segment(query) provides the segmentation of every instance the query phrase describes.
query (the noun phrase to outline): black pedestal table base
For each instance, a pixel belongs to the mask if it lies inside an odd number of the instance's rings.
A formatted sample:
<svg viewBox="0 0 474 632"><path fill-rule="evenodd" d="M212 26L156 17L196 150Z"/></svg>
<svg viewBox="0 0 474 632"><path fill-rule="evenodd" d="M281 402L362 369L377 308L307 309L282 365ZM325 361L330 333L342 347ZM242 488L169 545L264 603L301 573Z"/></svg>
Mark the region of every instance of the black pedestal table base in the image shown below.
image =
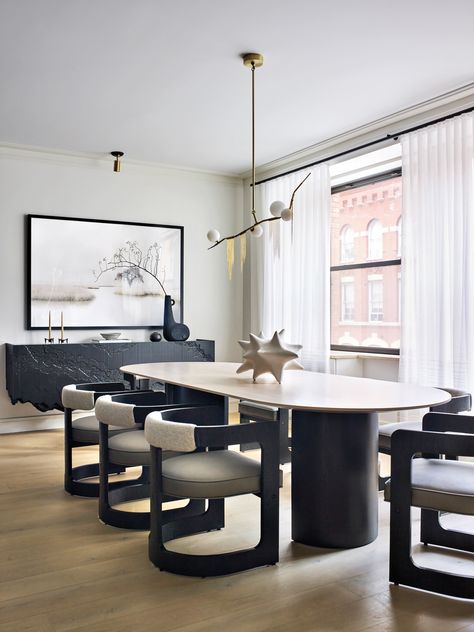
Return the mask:
<svg viewBox="0 0 474 632"><path fill-rule="evenodd" d="M294 541L313 546L333 548L353 548L370 543L377 537L378 505L377 460L378 426L376 413L330 413L305 410L293 410L292 444L292 537Z"/></svg>

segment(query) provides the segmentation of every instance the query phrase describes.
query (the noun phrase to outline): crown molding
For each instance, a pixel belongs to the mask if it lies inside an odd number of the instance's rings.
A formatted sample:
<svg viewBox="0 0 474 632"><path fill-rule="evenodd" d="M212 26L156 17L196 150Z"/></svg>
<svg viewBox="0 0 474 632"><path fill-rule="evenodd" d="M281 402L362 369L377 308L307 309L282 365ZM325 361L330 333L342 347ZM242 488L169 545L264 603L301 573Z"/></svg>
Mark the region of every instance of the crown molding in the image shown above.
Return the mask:
<svg viewBox="0 0 474 632"><path fill-rule="evenodd" d="M41 161L58 165L80 166L85 168L106 169L112 172L113 158L108 154L68 152L68 151L35 146L6 143L0 143L0 156L12 159ZM218 180L236 184L242 184L242 177L233 173L219 172L188 167L183 167L172 165L135 160L125 157L122 161L122 170L118 177L126 177L127 173L135 175L144 173L153 174L159 173L163 175L184 175L208 178L214 181Z"/></svg>
<svg viewBox="0 0 474 632"><path fill-rule="evenodd" d="M451 114L474 105L474 81L463 86L387 116L382 117L370 123L358 127L277 159L261 165L256 168L257 179L271 177L288 170L302 168L307 164L330 156L378 139L387 134L395 134L403 129L429 122L432 119ZM245 181L252 176L249 170L242 174ZM366 153L366 149L358 153ZM349 157L356 157L356 153ZM387 143L393 142L387 139Z"/></svg>

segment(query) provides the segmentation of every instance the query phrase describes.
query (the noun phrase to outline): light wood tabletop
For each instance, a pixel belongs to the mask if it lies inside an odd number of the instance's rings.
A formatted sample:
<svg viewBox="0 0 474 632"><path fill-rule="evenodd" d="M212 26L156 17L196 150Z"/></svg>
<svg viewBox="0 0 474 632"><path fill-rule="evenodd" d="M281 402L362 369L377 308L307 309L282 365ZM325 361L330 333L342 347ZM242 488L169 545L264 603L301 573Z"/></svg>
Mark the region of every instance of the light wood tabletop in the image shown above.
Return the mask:
<svg viewBox="0 0 474 632"><path fill-rule="evenodd" d="M253 384L251 372L236 375L238 363L218 362L166 362L122 366L121 371L142 377L212 393L290 409L305 409L332 412L374 412L422 408L447 402L451 399L449 393L438 389L410 384L305 371L293 370L284 371L282 384L277 384L272 376L262 376Z"/></svg>

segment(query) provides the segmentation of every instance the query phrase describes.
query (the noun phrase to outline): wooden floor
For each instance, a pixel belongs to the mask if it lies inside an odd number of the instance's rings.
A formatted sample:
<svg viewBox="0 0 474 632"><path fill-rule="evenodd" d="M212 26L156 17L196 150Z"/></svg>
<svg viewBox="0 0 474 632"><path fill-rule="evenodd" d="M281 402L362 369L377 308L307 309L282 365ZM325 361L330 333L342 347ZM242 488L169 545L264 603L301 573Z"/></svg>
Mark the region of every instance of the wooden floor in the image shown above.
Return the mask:
<svg viewBox="0 0 474 632"><path fill-rule="evenodd" d="M62 431L55 430L2 436L0 467L1 527L0 632L46 632L67 630L80 632L134 632L139 630L195 632L224 631L382 631L386 630L444 632L459 630L474 632L474 604L388 584L388 506L380 499L380 537L373 543L360 549L337 551L314 549L290 541L290 467L285 465L284 487L281 494L281 541L279 565L216 579L186 578L162 572L153 567L147 557L147 533L118 530L101 524L96 517L96 500L68 496L62 489ZM253 498L230 500L226 530L179 541L179 547L205 552L214 546L235 548L256 540L258 531L258 500ZM472 558L452 558L458 570L474 571ZM95 449L82 447L81 462L93 460ZM431 554L435 562L440 554Z"/></svg>

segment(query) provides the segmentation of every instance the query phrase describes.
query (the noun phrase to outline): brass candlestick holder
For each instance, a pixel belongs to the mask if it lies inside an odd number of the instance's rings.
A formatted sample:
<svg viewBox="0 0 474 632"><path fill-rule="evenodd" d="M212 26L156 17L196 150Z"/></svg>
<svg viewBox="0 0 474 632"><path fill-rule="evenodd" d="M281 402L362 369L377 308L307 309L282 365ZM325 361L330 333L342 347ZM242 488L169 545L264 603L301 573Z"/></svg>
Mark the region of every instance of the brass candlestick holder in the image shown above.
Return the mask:
<svg viewBox="0 0 474 632"><path fill-rule="evenodd" d="M68 338L65 338L64 335L64 318L62 310L61 313L61 337L57 339L59 343L62 344L68 343Z"/></svg>
<svg viewBox="0 0 474 632"><path fill-rule="evenodd" d="M52 335L51 315L51 310L49 310L48 321L48 337L44 339L45 344L53 344L55 339Z"/></svg>

